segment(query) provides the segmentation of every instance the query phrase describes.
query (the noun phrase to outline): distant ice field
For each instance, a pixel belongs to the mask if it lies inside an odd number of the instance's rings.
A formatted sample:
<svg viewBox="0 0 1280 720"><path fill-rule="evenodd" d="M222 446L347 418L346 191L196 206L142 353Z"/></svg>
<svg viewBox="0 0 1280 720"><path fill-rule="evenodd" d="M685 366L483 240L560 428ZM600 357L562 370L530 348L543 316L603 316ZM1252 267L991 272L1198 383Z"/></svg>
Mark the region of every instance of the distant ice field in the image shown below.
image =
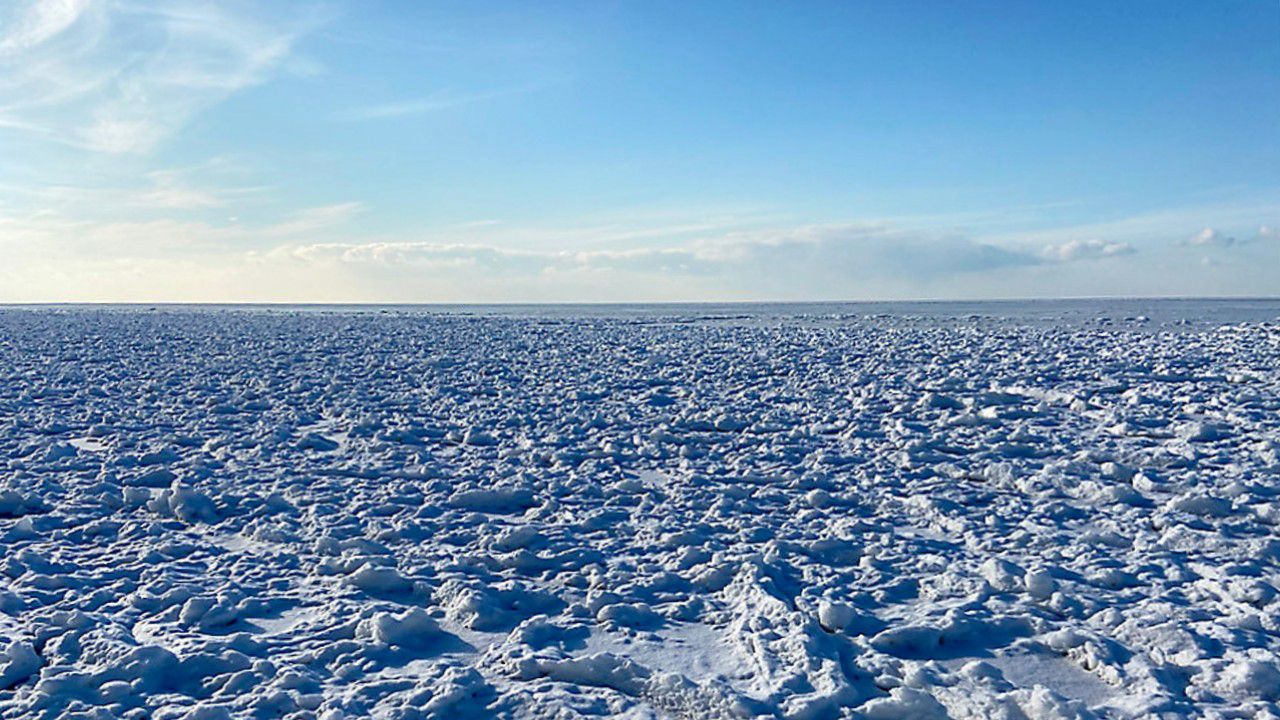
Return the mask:
<svg viewBox="0 0 1280 720"><path fill-rule="evenodd" d="M521 718L1280 718L1280 300L1083 300L1022 302L532 306L19 306L0 310L0 718L310 719Z"/></svg>
<svg viewBox="0 0 1280 720"><path fill-rule="evenodd" d="M769 322L776 321L838 322L885 315L903 322L1001 320L1029 323L1075 324L1080 323L1104 324L1142 319L1160 325L1198 326L1237 322L1263 322L1280 320L1280 298L1257 298L1077 299L1057 300L829 302L520 304L361 304L350 305L316 304L91 305L66 304L7 306L14 309L151 311L180 310L191 312L238 312L356 314L367 313L559 319L587 319Z"/></svg>

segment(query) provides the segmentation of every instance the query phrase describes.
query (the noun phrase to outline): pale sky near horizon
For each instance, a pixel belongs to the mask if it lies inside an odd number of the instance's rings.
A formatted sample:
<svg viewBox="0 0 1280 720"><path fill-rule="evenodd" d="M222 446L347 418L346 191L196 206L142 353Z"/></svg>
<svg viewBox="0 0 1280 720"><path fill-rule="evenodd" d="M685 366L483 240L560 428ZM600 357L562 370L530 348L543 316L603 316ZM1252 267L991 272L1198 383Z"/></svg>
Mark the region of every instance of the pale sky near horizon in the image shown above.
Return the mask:
<svg viewBox="0 0 1280 720"><path fill-rule="evenodd" d="M119 301L471 302L958 298L1280 294L1280 2L608 2L203 2L199 0L0 0L0 302Z"/></svg>

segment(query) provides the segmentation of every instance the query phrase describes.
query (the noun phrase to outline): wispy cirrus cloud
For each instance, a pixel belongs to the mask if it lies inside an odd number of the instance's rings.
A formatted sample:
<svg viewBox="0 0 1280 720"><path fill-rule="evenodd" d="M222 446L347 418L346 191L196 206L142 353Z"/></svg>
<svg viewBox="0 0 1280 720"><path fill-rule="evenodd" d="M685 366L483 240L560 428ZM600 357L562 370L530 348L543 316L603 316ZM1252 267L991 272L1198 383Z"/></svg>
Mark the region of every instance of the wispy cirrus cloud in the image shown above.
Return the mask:
<svg viewBox="0 0 1280 720"><path fill-rule="evenodd" d="M9 20L10 30L0 37L0 56L16 53L42 44L65 30L76 22L90 5L90 0L45 0L11 8Z"/></svg>
<svg viewBox="0 0 1280 720"><path fill-rule="evenodd" d="M111 0L28 0L11 7L0 32L0 127L44 136L74 146L105 153L144 153L187 124L195 115L244 89L264 82L280 70L299 38L317 25L320 15L297 5L177 0L173 2L118 2Z"/></svg>
<svg viewBox="0 0 1280 720"><path fill-rule="evenodd" d="M143 215L157 213L195 211L225 208L241 203L262 193L267 188L235 182L214 170L207 163L200 166L158 169L129 177L127 181L94 185L43 183L0 184L0 190L11 197L25 199L25 206L38 208L47 214L65 214L81 217L99 215L106 211L122 212L131 211Z"/></svg>
<svg viewBox="0 0 1280 720"><path fill-rule="evenodd" d="M135 202L142 206L150 208L183 210L226 207L231 190L225 191L196 186L188 182L180 171L170 170L160 170L148 173L147 177L152 182L152 187L136 196Z"/></svg>
<svg viewBox="0 0 1280 720"><path fill-rule="evenodd" d="M362 202L345 202L306 208L290 213L287 217L280 221L262 228L258 232L264 237L278 238L301 235L343 225L366 209Z"/></svg>
<svg viewBox="0 0 1280 720"><path fill-rule="evenodd" d="M441 91L424 96L369 105L352 109L338 114L337 119L344 121L362 121L421 115L527 93L537 90L538 86L529 85L519 87L503 88L467 93L459 93L451 91Z"/></svg>
<svg viewBox="0 0 1280 720"><path fill-rule="evenodd" d="M0 264L6 264L12 273L39 277L39 268L52 261L68 270L79 265L89 266L103 262L161 265L167 260L186 260L193 256L203 256L209 264L225 267L234 265L267 238L276 243L309 243L333 238L363 207L358 203L339 203L305 208L254 223L245 223L232 220L217 222L165 213L150 217L113 220L87 219L44 209L31 212L13 212L0 207ZM191 205L217 201L198 195L166 198L164 202Z"/></svg>

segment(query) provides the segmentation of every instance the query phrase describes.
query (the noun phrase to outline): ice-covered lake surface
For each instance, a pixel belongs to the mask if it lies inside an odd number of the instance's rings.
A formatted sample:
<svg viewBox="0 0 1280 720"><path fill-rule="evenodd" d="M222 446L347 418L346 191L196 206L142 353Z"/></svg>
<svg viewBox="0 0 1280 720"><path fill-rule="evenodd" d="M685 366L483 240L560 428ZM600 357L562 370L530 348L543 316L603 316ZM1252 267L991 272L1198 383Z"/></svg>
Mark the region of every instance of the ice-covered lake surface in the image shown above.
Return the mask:
<svg viewBox="0 0 1280 720"><path fill-rule="evenodd" d="M795 305L343 307L19 307L0 310L0 716L7 718L362 718L575 717L1004 718L1277 717L1280 709L1280 300Z"/></svg>

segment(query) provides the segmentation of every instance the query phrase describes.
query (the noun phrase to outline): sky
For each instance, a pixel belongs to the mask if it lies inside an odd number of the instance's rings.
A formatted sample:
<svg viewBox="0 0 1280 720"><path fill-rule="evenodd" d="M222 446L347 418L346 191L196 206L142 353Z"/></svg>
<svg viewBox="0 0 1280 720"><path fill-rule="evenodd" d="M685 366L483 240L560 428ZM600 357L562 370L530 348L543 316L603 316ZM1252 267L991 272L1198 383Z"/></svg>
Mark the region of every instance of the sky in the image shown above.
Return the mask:
<svg viewBox="0 0 1280 720"><path fill-rule="evenodd" d="M1280 296L1280 6L1275 0L1072 2L662 2L504 2L0 0L0 302L596 302L929 299L1113 296Z"/></svg>

